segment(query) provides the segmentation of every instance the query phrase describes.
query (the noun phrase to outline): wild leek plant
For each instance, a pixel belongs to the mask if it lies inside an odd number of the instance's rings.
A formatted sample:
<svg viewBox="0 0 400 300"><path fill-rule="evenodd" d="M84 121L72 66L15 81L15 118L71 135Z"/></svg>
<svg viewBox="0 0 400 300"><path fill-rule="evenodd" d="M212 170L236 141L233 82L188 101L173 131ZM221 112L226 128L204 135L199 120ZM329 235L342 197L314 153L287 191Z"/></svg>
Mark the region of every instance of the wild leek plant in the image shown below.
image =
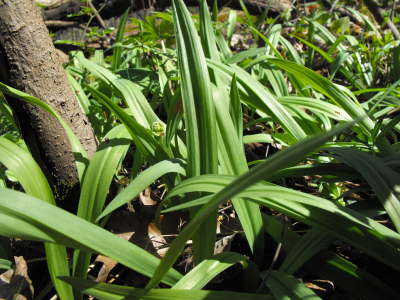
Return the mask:
<svg viewBox="0 0 400 300"><path fill-rule="evenodd" d="M0 234L4 236L45 242L46 254L53 285L61 299L82 299L82 292L100 299L169 299L173 298L214 299L218 298L247 299L319 299L314 293L292 275L303 266L362 299L400 299L399 290L325 248L339 239L400 273L400 243L399 164L398 147L388 136L398 129L397 121L384 120L390 111L388 107L398 106L396 85L377 91L364 86L371 83L369 73L354 73L367 65L354 53L333 57L333 52L343 46L344 38L334 39L330 32L310 18L311 30L333 45L328 54L315 47L333 67L360 90L354 93L309 69L288 41L280 35L280 25L271 26L268 38L259 32L259 22L249 22L253 35L265 41L266 46L233 54L212 20L205 0L201 4L199 22L195 24L182 0L172 0L172 13L156 15L162 19L160 26L152 16L143 21L134 21L140 32L125 39L123 34L128 14L127 10L119 27L109 65L100 51L91 60L76 54L73 65L67 68L69 78L84 111L90 119L101 142L90 163L75 135L54 111L37 99L0 83L0 91L42 107L62 123L71 141L80 177L81 192L77 216L56 207L51 189L39 167L28 153L10 140L0 136L0 161L17 179L26 193L3 187L0 202ZM189 209L191 221L170 245L166 255L160 260L141 248L118 237L102 228L109 215L140 193L158 178L162 178L168 192L155 217L155 223L159 225L159 213ZM234 251L214 255L218 207L229 200L233 203L252 253L252 260ZM100 283L87 280L87 270L93 253L105 255L150 278L145 289ZM134 142L135 149L131 183L104 208L107 194L116 169ZM243 290L239 292L201 290L214 277L239 261L243 266ZM305 176L324 175L322 185L329 193L316 196L273 183L277 179ZM267 271L263 266L265 233L279 242L287 255L279 270ZM274 143L286 148L263 160L251 162L246 161L244 144L252 142ZM364 190L376 193L374 199L348 204L339 185L353 178L362 181ZM263 212L260 207L270 208L313 228L302 236ZM195 266L188 274L181 274L172 267L190 238L192 239ZM394 226L390 229L372 219L386 212ZM243 136L243 129L262 123L265 132ZM357 95L377 93L370 101L359 103ZM74 248L71 274L65 247ZM286 48L286 61L277 49L278 42ZM142 160L151 166L137 176ZM96 112L104 112L108 120L102 120ZM8 248L10 243L2 241L1 247Z"/></svg>

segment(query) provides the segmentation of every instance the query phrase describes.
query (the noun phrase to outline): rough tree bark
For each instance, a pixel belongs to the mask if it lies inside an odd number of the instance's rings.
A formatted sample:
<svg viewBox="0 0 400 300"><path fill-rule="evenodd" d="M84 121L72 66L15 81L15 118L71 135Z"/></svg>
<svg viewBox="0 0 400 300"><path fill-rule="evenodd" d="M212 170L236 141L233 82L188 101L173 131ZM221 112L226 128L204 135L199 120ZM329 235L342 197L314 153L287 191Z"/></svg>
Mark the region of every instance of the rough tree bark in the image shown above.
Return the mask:
<svg viewBox="0 0 400 300"><path fill-rule="evenodd" d="M150 3L152 7L159 8L167 8L171 6L171 0L144 0L144 2L140 1L124 0L108 0L105 6L101 11L100 14L103 19L108 19L112 17L122 15L128 7L131 7L131 11L143 10L143 2L147 10ZM48 7L47 9L42 11L45 20L68 20L67 15L70 14L79 12L82 5L85 5L79 0L64 0L54 5ZM268 3L271 1L270 11L277 14L281 13L285 9L291 8L291 0L243 0L250 14L257 15L261 14L268 7ZM238 0L218 0L218 6L221 7L227 4L230 8L241 10L240 4ZM93 0L92 3L98 10L104 5L105 1L103 0ZM185 4L188 6L199 6L199 0L185 0ZM206 0L211 7L214 1L212 0Z"/></svg>
<svg viewBox="0 0 400 300"><path fill-rule="evenodd" d="M65 73L36 4L33 0L0 0L0 81L19 90L43 100L57 112L70 127L80 140L90 157L95 153L97 142L89 121L83 113L69 84ZM21 133L36 160L52 185L63 183L67 186L76 185L78 181L78 176L70 142L63 128L56 119L40 108L6 96L6 99L13 110L21 129Z"/></svg>

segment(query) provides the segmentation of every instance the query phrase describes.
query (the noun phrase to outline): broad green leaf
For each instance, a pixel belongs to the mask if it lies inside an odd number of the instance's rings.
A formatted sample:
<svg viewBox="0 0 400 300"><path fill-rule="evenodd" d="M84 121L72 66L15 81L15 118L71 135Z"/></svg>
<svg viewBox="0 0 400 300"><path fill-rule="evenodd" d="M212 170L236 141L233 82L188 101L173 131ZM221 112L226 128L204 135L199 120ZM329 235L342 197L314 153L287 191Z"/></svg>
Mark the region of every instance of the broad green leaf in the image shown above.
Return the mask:
<svg viewBox="0 0 400 300"><path fill-rule="evenodd" d="M361 268L359 268L346 260L326 250L322 250L304 265L322 278L329 278L333 282L350 293L358 296L363 299L374 300L382 297L386 299L398 299L400 294L385 283L368 273ZM283 226L280 222L265 214L262 214L265 230L278 242L280 238ZM302 237L290 230L285 230L282 246L287 252L291 252Z"/></svg>
<svg viewBox="0 0 400 300"><path fill-rule="evenodd" d="M238 89L243 99L248 102L253 106L274 118L274 120L278 123L291 135L298 141L305 139L306 135L299 126L281 104L266 90L262 84L254 80L254 78L242 69L236 66L229 66L210 60L206 60L209 66L218 71L223 71L231 77L236 74L237 81L248 94L243 94L243 90Z"/></svg>
<svg viewBox="0 0 400 300"><path fill-rule="evenodd" d="M196 216L172 243L169 249L159 266L156 273L147 285L147 288L152 288L156 286L172 266L177 257L179 256L187 241L198 228L200 224L206 220L208 216L216 210L218 206L233 197L240 192L266 176L286 167L292 166L299 162L306 155L311 151L315 149L337 134L350 127L352 123L338 127L333 130L298 143L274 155L272 160L268 159L263 163L253 168L248 172L239 177L214 196L207 204L203 206Z"/></svg>
<svg viewBox="0 0 400 300"><path fill-rule="evenodd" d="M122 44L124 36L125 28L126 21L131 8L129 7L125 12L120 21L116 37L115 38L115 43L121 43L122 46ZM114 71L118 69L119 68L121 64L122 48L121 46L115 46L113 50L113 55L112 68Z"/></svg>
<svg viewBox="0 0 400 300"><path fill-rule="evenodd" d="M161 300L180 299L185 300L189 298L196 300L206 299L211 300L231 299L236 300L248 299L261 300L273 300L274 298L270 296L241 293L216 291L196 290L187 291L189 290L161 289L144 289L100 283L95 282L72 277L61 277L61 279L87 294L102 300L129 300L138 299Z"/></svg>
<svg viewBox="0 0 400 300"><path fill-rule="evenodd" d="M98 119L95 114L88 99L81 86L70 73L67 72L67 77L70 84L75 94L82 109L82 110L88 118L90 123L91 124L93 129L96 134L100 134L101 132Z"/></svg>
<svg viewBox="0 0 400 300"><path fill-rule="evenodd" d="M320 300L321 298L316 295L312 290L308 288L301 282L296 278L284 272L273 270L268 278L266 283L270 289L277 300L286 300L284 299L299 300L307 299L314 300ZM265 277L265 272L263 272L261 278Z"/></svg>
<svg viewBox="0 0 400 300"><path fill-rule="evenodd" d="M8 237L40 241L62 245L88 252L105 255L138 272L146 276L153 277L160 260L137 246L85 220L27 194L8 189L3 188L0 200L0 234ZM182 275L175 270L171 269L163 282L172 286L182 278Z"/></svg>
<svg viewBox="0 0 400 300"><path fill-rule="evenodd" d="M320 112L329 117L338 121L351 121L352 119L347 113L347 112L340 107L330 103L324 101L306 97L299 97L294 95L290 95L285 97L277 97L278 101L285 106L290 104L290 106L295 105L298 107L302 107L308 109L313 112Z"/></svg>
<svg viewBox="0 0 400 300"><path fill-rule="evenodd" d="M19 132L19 129L15 122L14 118L13 118L11 109L10 109L5 100L2 94L0 92L0 112L2 112L8 121L9 122L11 123L14 128L15 132Z"/></svg>
<svg viewBox="0 0 400 300"><path fill-rule="evenodd" d="M306 82L316 90L322 93L330 98L340 105L353 119L360 119L359 124L362 128L366 136L371 137L371 132L374 127L374 123L371 119L367 117L365 111L360 106L355 103L336 85L330 82L329 80L305 67L298 65L294 63L274 58L266 58L279 67L283 68L287 72L291 73L302 78L302 80ZM376 144L380 151L386 156L394 154L394 150L389 143L387 139L381 139Z"/></svg>
<svg viewBox="0 0 400 300"><path fill-rule="evenodd" d="M179 173L186 177L186 162L181 159L168 159L160 162L154 165L147 169L138 176L119 194L112 201L97 218L96 222L116 209L131 200L133 195L137 195L145 189L152 183L159 178L165 174L170 173Z"/></svg>
<svg viewBox="0 0 400 300"><path fill-rule="evenodd" d="M237 14L235 10L231 9L232 10L229 10L228 20L227 35L227 42L229 48L231 45L231 41L234 31L235 31L236 21Z"/></svg>
<svg viewBox="0 0 400 300"><path fill-rule="evenodd" d="M253 292L258 288L258 270L255 264L240 254L232 252L223 252L216 255L209 259L203 261L182 278L178 283L174 285L171 289L200 290L210 281L216 276L231 266L239 262L243 262L244 266L243 278L249 285L253 285ZM243 288L249 288L247 285Z"/></svg>
<svg viewBox="0 0 400 300"><path fill-rule="evenodd" d="M178 64L181 83L182 101L184 110L187 138L188 157L187 158L187 174L189 178L195 176L202 174L216 174L218 171L218 156L216 122L215 111L212 96L211 85L204 54L198 34L191 17L182 0L173 0L172 5L173 9L174 29L176 33L176 37L178 56ZM214 215L209 217L209 219L193 237L194 259L195 263L199 263L204 259L212 256L214 249L217 220L215 211ZM195 216L198 209L191 209L191 217Z"/></svg>
<svg viewBox="0 0 400 300"><path fill-rule="evenodd" d="M366 217L347 208L335 204L328 200L303 193L264 182L254 184L251 188L238 193L237 197L245 198L258 204L280 212L302 222L319 229L365 252L391 267L400 270L400 268L394 261L400 261L400 255L396 249L400 244L400 235ZM182 194L184 193L202 191L213 193L220 193L222 189L233 185L233 183L239 180L237 177L225 175L204 175L194 178L188 179L177 186L168 196L172 196L176 193ZM197 205L196 200L185 205ZM264 164L268 163L267 159Z"/></svg>
<svg viewBox="0 0 400 300"><path fill-rule="evenodd" d="M61 124L65 130L69 138L77 167L78 174L81 181L83 180L85 174L86 168L89 163L89 159L87 154L79 140L66 123L52 108L42 101L36 98L25 93L19 91L0 82L0 90L4 93L13 97L21 99L27 102L38 106L42 108L48 112L58 120Z"/></svg>
<svg viewBox="0 0 400 300"><path fill-rule="evenodd" d="M244 12L248 22L252 28L255 28L256 26L254 24L253 18L251 17L244 3L243 4L243 0L239 0L239 2L242 8L243 13ZM258 36L253 30L253 37L256 42L258 41Z"/></svg>
<svg viewBox="0 0 400 300"><path fill-rule="evenodd" d="M28 195L34 196L43 201L55 206L55 201L50 187L43 173L32 157L26 152L10 141L0 136L0 162L5 165L8 169L12 171ZM69 275L69 269L66 248L60 245L45 243L46 255L51 279L59 295L63 299L70 299L73 297L72 290L70 287L58 279L57 276ZM5 188L1 188L2 197L4 197L4 191L9 191ZM15 201L11 198L9 199L5 198L9 202ZM19 230L25 230L22 226Z"/></svg>
<svg viewBox="0 0 400 300"><path fill-rule="evenodd" d="M117 79L118 79L118 77L112 73L112 72L85 58L84 57L76 56L76 58L83 67L87 69L96 77L101 81L104 82L108 89L111 85L112 87L112 82Z"/></svg>
<svg viewBox="0 0 400 300"><path fill-rule="evenodd" d="M90 86L85 84L86 87L92 94L94 96L111 110L117 116L119 120L124 123L128 130L131 134L134 141L136 145L142 154L150 163L155 164L158 160L169 159L169 157L155 139L149 131L151 131L140 125L136 120L132 118L126 113L122 109L103 94L99 92Z"/></svg>
<svg viewBox="0 0 400 300"><path fill-rule="evenodd" d="M237 136L237 131L234 124L225 101L222 99L222 95L214 85L213 96L216 109L216 113L218 128L218 135L219 159L222 170L224 174L241 175L248 171L243 145L239 139L242 138L242 131ZM238 198L231 198L236 211L240 217L240 221L244 230L251 249L253 253L254 260L257 264L261 264L264 251L264 240L262 232L262 221L258 206ZM235 108L239 110L241 116L241 107Z"/></svg>
<svg viewBox="0 0 400 300"><path fill-rule="evenodd" d="M93 223L100 214L103 208L110 185L116 169L123 154L129 146L131 141L131 137L125 126L121 125L113 128L106 136L105 139L98 147L89 165L85 179L82 186L77 215L83 219ZM73 274L82 278L86 278L91 253L84 253L76 250L74 254L74 269Z"/></svg>
<svg viewBox="0 0 400 300"><path fill-rule="evenodd" d="M336 148L330 148L329 151L333 152L338 160L342 161L356 170L362 175L374 191L389 215L397 230L399 233L400 227L400 190L399 185L400 177L398 173L394 171L379 159L369 154L352 149Z"/></svg>
<svg viewBox="0 0 400 300"><path fill-rule="evenodd" d="M346 33L348 34L350 30L350 19L347 15L347 17L340 18L336 20L333 21L330 28L331 31L336 31L337 33L346 34Z"/></svg>

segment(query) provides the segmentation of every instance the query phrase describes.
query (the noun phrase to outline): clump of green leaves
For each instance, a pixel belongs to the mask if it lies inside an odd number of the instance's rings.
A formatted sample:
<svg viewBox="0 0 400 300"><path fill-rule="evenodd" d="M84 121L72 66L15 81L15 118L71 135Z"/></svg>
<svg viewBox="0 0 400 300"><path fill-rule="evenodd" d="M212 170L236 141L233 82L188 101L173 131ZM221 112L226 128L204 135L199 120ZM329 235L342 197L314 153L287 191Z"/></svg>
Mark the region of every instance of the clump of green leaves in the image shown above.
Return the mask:
<svg viewBox="0 0 400 300"><path fill-rule="evenodd" d="M299 54L288 40L281 35L282 25L272 22L265 35L260 32L267 14L257 20L247 13L248 32L265 42L265 47L233 53L220 31L220 24L213 24L205 0L201 5L199 17L192 18L182 0L173 0L173 10L166 14L158 13L141 20L132 19L135 32L125 38L124 33L128 12L123 16L110 57L106 59L102 51L96 51L89 60L80 52L73 54L71 63L66 69L70 82L101 143L90 163L75 136L64 122L72 143L80 175L81 193L77 217L53 206L54 198L47 182L30 155L9 140L0 137L0 160L20 182L27 194L6 189L0 201L0 235L44 241L52 279L61 299L82 299L82 291L95 297L110 299L132 295L136 297L211 297L240 299L279 298L317 298L315 294L292 275L303 266L362 299L395 299L400 297L395 287L329 250L327 246L337 239L368 255L395 272L400 272L399 238L400 220L398 157L398 142L390 136L399 132L398 119L389 120L392 109L400 107L398 81L380 86L374 77L383 66L364 56L366 49L374 49L395 57L398 45L388 36L372 46L365 34L360 41L348 35L347 21L332 22L330 29L322 25L332 16L316 11L299 21L295 35L310 51ZM190 210L191 221L170 245L167 254L160 260L137 246L121 239L101 228L111 213L128 202L160 177L165 185L167 193L154 219L158 227L160 212ZM92 253L101 253L150 278L146 289L99 284L85 280ZM240 253L226 252L214 255L218 208L229 200L238 216L252 254L250 260ZM204 286L217 275L240 261L243 267L242 289L235 292L203 291ZM264 263L264 234L281 243L287 255L279 270L268 270ZM133 158L130 175L118 175L118 179L130 183L105 207L105 202L111 181L129 152ZM285 149L265 159L247 160L244 143L270 143ZM180 274L172 267L190 238L193 243L195 268L187 274ZM279 212L304 224L310 229L304 236L259 210ZM294 189L285 183L305 175L314 178L315 195ZM43 107L63 122L52 110L39 100L1 84L0 91ZM332 66L329 78L312 71L314 53L318 53ZM70 276L65 246L74 248L73 270ZM386 214L392 229L372 220ZM315 46L315 38L329 46L325 51ZM256 133L242 134L248 128L261 128ZM373 199L362 199L363 191L373 195ZM171 288L155 289L162 282ZM143 163L150 166L140 174ZM261 282L261 294L255 294ZM279 53L278 44L286 49ZM94 28L92 37L100 33Z"/></svg>

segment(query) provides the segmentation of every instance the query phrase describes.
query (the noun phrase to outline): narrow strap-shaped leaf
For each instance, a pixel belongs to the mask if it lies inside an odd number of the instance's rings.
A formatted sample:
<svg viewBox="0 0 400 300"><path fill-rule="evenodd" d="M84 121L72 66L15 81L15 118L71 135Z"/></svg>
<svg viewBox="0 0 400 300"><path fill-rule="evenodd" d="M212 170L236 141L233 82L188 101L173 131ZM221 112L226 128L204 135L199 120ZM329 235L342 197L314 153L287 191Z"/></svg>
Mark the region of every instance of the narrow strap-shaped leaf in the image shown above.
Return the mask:
<svg viewBox="0 0 400 300"><path fill-rule="evenodd" d="M132 139L125 126L121 125L112 129L106 136L104 141L100 144L95 153L88 168L86 177L82 187L78 209L77 216L83 219L93 223L101 212L103 208L106 198L114 173L123 154L129 146ZM74 254L74 266L73 275L86 279L87 269L90 261L91 253L86 253L76 250Z"/></svg>
<svg viewBox="0 0 400 300"><path fill-rule="evenodd" d="M172 2L174 25L176 36L178 55L178 61L181 83L182 99L185 117L187 136L188 155L187 162L187 172L188 178L202 174L216 174L218 171L218 156L216 122L214 104L212 98L211 86L207 66L201 44L191 17L182 0L173 0ZM195 263L199 263L206 258L212 256L214 249L217 220L215 211L214 216L209 216L209 220L196 233L193 237L194 259ZM198 208L191 210L191 216L196 215Z"/></svg>
<svg viewBox="0 0 400 300"><path fill-rule="evenodd" d="M106 86L112 86L111 82L119 78L118 77L110 71L89 60L85 58L80 56L76 56L75 58L87 69L95 76L100 80L106 84Z"/></svg>
<svg viewBox="0 0 400 300"><path fill-rule="evenodd" d="M13 118L11 109L8 106L2 94L0 94L0 110L6 118L12 125L13 126L15 131L19 133L19 129L15 122L14 118Z"/></svg>
<svg viewBox="0 0 400 300"><path fill-rule="evenodd" d="M129 7L125 12L120 21L120 22L115 40L115 43L118 43L122 45L125 30L125 26L128 15L131 8ZM116 46L113 51L113 55L112 68L114 71L118 69L120 67L121 63L122 50L122 46Z"/></svg>
<svg viewBox="0 0 400 300"><path fill-rule="evenodd" d="M168 156L155 139L149 131L126 113L116 104L103 94L96 90L90 86L85 84L86 88L100 101L106 105L110 110L112 110L119 120L121 120L127 128L140 151L141 151L142 155L152 163L157 163L156 157L161 160L170 158Z"/></svg>
<svg viewBox="0 0 400 300"><path fill-rule="evenodd" d="M90 108L91 104L88 99L81 86L70 73L67 72L67 77L70 84L74 92L83 111L88 118L93 129L95 133L96 134L100 134L101 132L99 124L99 121L94 112L93 109Z"/></svg>
<svg viewBox="0 0 400 300"><path fill-rule="evenodd" d="M109 109L113 111L118 118L124 124L131 135L134 142L144 158L153 165L154 165L160 161L167 160L170 158L164 149L158 142L153 135L150 130L140 125L135 119L131 117L122 109L116 104L103 94L94 89L88 85L85 84L89 91L100 101L106 105ZM175 184L175 180L174 176L171 177L167 174L163 179L167 187L172 188ZM184 146L179 145L181 151ZM177 140L177 144L181 141Z"/></svg>
<svg viewBox="0 0 400 300"><path fill-rule="evenodd" d="M335 238L321 231L316 229L312 229L305 235L299 241L294 248L289 254L286 258L284 262L279 269L281 271L290 274L292 274L304 264L308 260L335 240Z"/></svg>
<svg viewBox="0 0 400 300"><path fill-rule="evenodd" d="M336 85L331 82L327 79L313 71L303 66L298 65L292 62L274 58L268 58L266 59L288 72L303 78L302 80L306 82L316 90L327 96L336 102L354 119L359 119L359 125L363 128L364 134L370 137L375 124L371 119L367 117L365 111L355 103ZM383 154L383 155L388 156L394 154L395 152L386 138L384 138L377 141L376 145Z"/></svg>
<svg viewBox="0 0 400 300"><path fill-rule="evenodd" d="M131 108L133 115L138 122L143 126L150 129L152 124L155 122L163 123L157 116L152 109L147 100L136 84L128 80L124 79L119 79L112 82L116 90L120 92L128 107Z"/></svg>
<svg viewBox="0 0 400 300"><path fill-rule="evenodd" d="M337 285L344 289L352 294L356 295L363 299L373 300L381 298L396 300L400 297L399 293L382 281L344 259L333 253L326 250L322 250L313 257L313 259L306 262L305 266L322 278L328 278ZM276 241L280 241L283 224L266 214L262 214L265 229ZM285 229L282 247L288 252L292 251L296 244L302 237L290 230Z"/></svg>
<svg viewBox="0 0 400 300"><path fill-rule="evenodd" d="M305 263L315 255L335 240L335 238L317 229L313 228L300 239L286 258L279 270L287 273L292 274ZM369 201L364 201L348 206L348 207L370 218L373 218L380 214L384 214L384 211L377 209L375 202Z"/></svg>
<svg viewBox="0 0 400 300"><path fill-rule="evenodd" d="M200 8L200 38L205 57L220 62L220 54L218 51L217 47L213 28L211 22L211 17L208 8L207 1L202 1ZM228 97L227 88L223 80L219 74L212 69L208 68L209 75L211 82L215 84L219 89L223 96L224 101L228 101Z"/></svg>
<svg viewBox="0 0 400 300"><path fill-rule="evenodd" d="M255 264L250 261L240 254L232 252L223 252L216 255L209 259L205 260L193 269L181 279L178 283L174 285L171 289L199 290L200 290L210 281L216 276L220 273L236 263L241 262L250 264L253 274L247 274L247 276L252 277L257 288L258 278L258 270Z"/></svg>
<svg viewBox="0 0 400 300"><path fill-rule="evenodd" d="M111 258L140 273L150 277L154 276L154 272L159 264L160 260L146 251L131 243L93 224L63 210L53 205L49 204L34 197L17 191L1 188L2 196L0 199L0 234L9 237L40 241L57 244L74 248L93 253L102 254ZM182 278L182 274L171 268L164 282L169 285L173 285Z"/></svg>
<svg viewBox="0 0 400 300"><path fill-rule="evenodd" d="M301 300L305 299L316 300L322 299L316 295L312 290L308 288L301 282L296 278L286 273L279 271L274 270L271 273L266 283L271 290L276 299L279 300L289 299L294 300ZM267 274L264 272L260 274L262 278Z"/></svg>
<svg viewBox="0 0 400 300"><path fill-rule="evenodd" d="M147 285L147 288L154 288L165 275L172 266L174 262L181 252L187 241L198 228L199 225L206 220L209 215L215 211L218 206L246 188L252 185L262 178L266 177L267 174L271 174L283 168L296 164L307 154L321 145L335 135L350 127L353 124L351 123L336 128L333 130L316 136L305 141L300 142L274 155L274 157L255 167L235 180L218 193L214 195L210 201L205 205L201 209L196 216L172 243L169 250L164 257L158 268L156 273Z"/></svg>
<svg viewBox="0 0 400 300"><path fill-rule="evenodd" d="M236 137L235 127L232 119L229 113L228 108L222 98L221 92L214 86L214 99L216 110L218 128L219 150L220 155L219 158L222 170L225 174L240 175L248 171L248 167L246 161L243 144L239 143L239 138ZM240 217L240 221L244 230L251 249L253 253L254 260L256 264L261 265L264 249L264 239L262 233L262 220L258 206L238 198L231 198L236 211ZM242 137L242 132L240 132L240 137Z"/></svg>
<svg viewBox="0 0 400 300"><path fill-rule="evenodd" d="M400 181L400 177L398 173L394 171L379 159L369 154L354 149L336 148L331 148L328 150L337 154L337 158L360 172L376 194L390 217L398 232L400 231L400 190L398 185Z"/></svg>
<svg viewBox="0 0 400 300"><path fill-rule="evenodd" d="M227 35L227 44L229 48L231 45L231 41L233 34L235 30L237 14L235 10L231 9L232 10L229 10L228 20Z"/></svg>
<svg viewBox="0 0 400 300"><path fill-rule="evenodd" d="M165 174L170 173L179 173L186 177L186 162L181 159L171 159L162 161L154 165L147 169L138 176L120 193L113 200L106 208L97 218L96 222L97 221L110 213L119 207L131 200L133 195L137 195L141 192L153 182Z"/></svg>
<svg viewBox="0 0 400 300"><path fill-rule="evenodd" d="M255 28L254 22L253 19L249 13L244 3L243 4L243 0L239 0L239 2L242 8L243 12L244 12L248 22L249 23L251 27ZM258 37L258 36L253 30L253 37L257 43Z"/></svg>
<svg viewBox="0 0 400 300"><path fill-rule="evenodd" d="M74 155L76 165L80 180L82 181L84 177L86 169L89 163L89 159L87 154L79 140L70 128L56 112L52 108L42 101L36 98L25 93L19 91L0 82L0 91L13 97L21 99L27 102L38 106L42 108L48 112L58 120L61 124L65 130L68 136L71 143L71 147Z"/></svg>
<svg viewBox="0 0 400 300"><path fill-rule="evenodd" d="M237 85L236 75L234 74L232 78L232 81L230 95L230 99L229 112L236 130L238 138L239 138L239 144L243 144L243 115L239 93Z"/></svg>
<svg viewBox="0 0 400 300"><path fill-rule="evenodd" d="M237 80L246 91L248 94L247 100L250 104L274 118L284 129L298 141L305 139L306 135L299 126L285 109L259 82L255 81L253 77L237 66L228 66L212 60L207 60L208 65L213 68L225 72L230 76L236 75Z"/></svg>
<svg viewBox="0 0 400 300"><path fill-rule="evenodd" d="M144 289L100 283L95 282L72 277L62 277L61 279L85 293L102 300L132 300L136 299L161 300L171 300L169 299L185 300L189 298L195 300L200 300L204 299L211 300L218 300L225 299L240 300L244 299L255 300L274 300L275 298L265 295L259 295L243 293L216 291L196 290L189 291L187 290L163 289Z"/></svg>
<svg viewBox="0 0 400 300"><path fill-rule="evenodd" d="M335 204L327 200L263 182L254 184L252 188L237 194L238 197L243 197L262 205L283 213L311 226L315 227L364 251L387 265L399 270L400 268L394 261L400 261L400 256L396 249L400 244L400 235L366 217L347 208ZM187 180L179 185L170 193L171 197L175 193L181 193L201 191L220 193L223 187L229 186L236 177L226 175L217 177L214 175L204 175L199 177ZM195 200L186 205L198 205ZM190 190L186 188L190 184Z"/></svg>
<svg viewBox="0 0 400 300"><path fill-rule="evenodd" d="M275 26L274 24L270 31L268 39L270 42L271 46L267 45L268 50L266 54L272 54L276 48L280 38L281 34L282 25L280 24L276 24ZM257 37L258 37L258 35L256 31L253 32L255 32ZM253 27L254 27L254 25L250 25ZM271 47L272 49L269 49Z"/></svg>
<svg viewBox="0 0 400 300"><path fill-rule="evenodd" d="M27 194L38 198L45 202L55 206L55 201L50 187L43 173L32 157L26 152L10 141L0 136L0 162L6 166L17 178ZM46 255L51 279L61 299L69 300L73 296L72 289L56 277L60 276L65 276L69 275L69 269L66 249L64 246L45 243ZM1 188L2 197L4 197L3 192L9 189ZM6 200L12 202L14 199L8 199Z"/></svg>

